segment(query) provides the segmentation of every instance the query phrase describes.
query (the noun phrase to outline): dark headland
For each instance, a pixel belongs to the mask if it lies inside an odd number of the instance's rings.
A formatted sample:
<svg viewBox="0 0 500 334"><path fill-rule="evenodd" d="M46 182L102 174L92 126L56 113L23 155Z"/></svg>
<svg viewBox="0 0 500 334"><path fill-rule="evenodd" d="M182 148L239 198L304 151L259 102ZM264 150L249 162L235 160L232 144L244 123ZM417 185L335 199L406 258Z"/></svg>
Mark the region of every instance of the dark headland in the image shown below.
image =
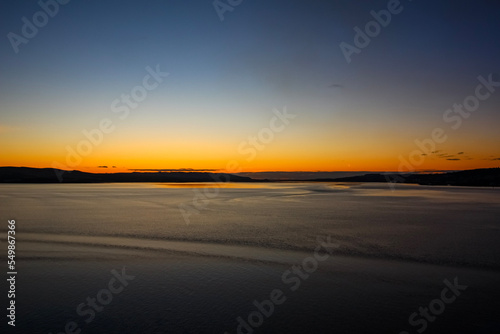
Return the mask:
<svg viewBox="0 0 500 334"><path fill-rule="evenodd" d="M125 182L269 182L270 180L260 180L244 176L223 173L203 172L141 172L119 173L90 173L78 171L67 171L50 168L8 167L0 167L0 183L102 183ZM487 169L477 169L461 171L433 173L413 173L409 174L389 173L372 173L356 176L337 178L322 178L302 180L286 180L289 181L328 182L358 182L362 183L373 182L386 183L384 182L430 185L472 186L491 187L500 187L500 168L489 168Z"/></svg>
<svg viewBox="0 0 500 334"><path fill-rule="evenodd" d="M424 185L441 185L464 186L496 187L500 186L500 168L489 168L485 169L477 169L460 171L433 173L414 173L408 174L388 173L368 174L357 176L329 179L316 179L311 181L352 182L359 182L363 183L372 182L381 182L404 183Z"/></svg>
<svg viewBox="0 0 500 334"><path fill-rule="evenodd" d="M130 182L255 182L252 178L222 173L198 172L141 172L119 173L92 173L77 171L68 171L50 168L10 167L0 167L0 183L107 183Z"/></svg>

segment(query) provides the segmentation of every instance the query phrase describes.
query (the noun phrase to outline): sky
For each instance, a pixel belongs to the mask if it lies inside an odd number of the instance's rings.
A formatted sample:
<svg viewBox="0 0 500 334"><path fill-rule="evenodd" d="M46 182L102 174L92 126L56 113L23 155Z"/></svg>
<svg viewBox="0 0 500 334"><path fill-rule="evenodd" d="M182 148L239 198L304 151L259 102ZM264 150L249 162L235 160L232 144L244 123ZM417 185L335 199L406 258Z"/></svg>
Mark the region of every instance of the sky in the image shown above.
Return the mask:
<svg viewBox="0 0 500 334"><path fill-rule="evenodd" d="M500 42L500 3L493 1L438 1L424 0L358 1L232 0L208 1L158 0L126 1L41 0L43 1L0 1L0 166L52 167L93 172L127 171L133 169L170 169L219 170L231 172L282 171L389 171L456 170L500 166Z"/></svg>

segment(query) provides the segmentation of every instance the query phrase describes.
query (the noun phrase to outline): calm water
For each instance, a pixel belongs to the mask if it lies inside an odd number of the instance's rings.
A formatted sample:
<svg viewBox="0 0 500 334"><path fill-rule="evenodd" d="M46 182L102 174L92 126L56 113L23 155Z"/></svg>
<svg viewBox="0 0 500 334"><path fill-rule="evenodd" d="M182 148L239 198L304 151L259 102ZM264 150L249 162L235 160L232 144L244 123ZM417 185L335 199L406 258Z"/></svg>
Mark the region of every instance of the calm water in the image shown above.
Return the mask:
<svg viewBox="0 0 500 334"><path fill-rule="evenodd" d="M3 220L15 219L17 228L17 279L16 284L17 324L14 333L61 333L68 322L74 322L83 333L361 333L415 333L420 327L411 326L408 319L411 314L440 296L445 279L457 279L469 287L434 323L429 323L425 333L497 333L499 329L500 291L497 284L500 279L500 191L493 189L399 185L394 192L385 184L274 183L270 184L226 184L221 188L199 184L96 184L0 185L1 216ZM328 237L340 246L305 279L296 292L283 277L284 273L311 256L318 243L317 237ZM135 278L90 320L89 315L78 315L77 307L108 287L112 271L123 269ZM254 302L267 300L274 289L281 289L287 301L275 307L275 312L252 330L238 329L240 317L246 320L256 309ZM6 240L0 240L0 246L6 250ZM2 233L6 233L6 224L2 224Z"/></svg>
<svg viewBox="0 0 500 334"><path fill-rule="evenodd" d="M393 191L385 184L356 185L299 183L253 184L232 184L218 187L195 184L93 184L0 185L1 213L3 219L16 219L19 233L29 239L49 239L55 235L126 237L139 240L133 247L139 247L151 240L206 242L222 245L243 245L276 249L299 250L315 249L317 236L329 235L341 246L337 252L373 257L402 259L444 264L460 264L500 268L500 190L494 189L400 185Z"/></svg>

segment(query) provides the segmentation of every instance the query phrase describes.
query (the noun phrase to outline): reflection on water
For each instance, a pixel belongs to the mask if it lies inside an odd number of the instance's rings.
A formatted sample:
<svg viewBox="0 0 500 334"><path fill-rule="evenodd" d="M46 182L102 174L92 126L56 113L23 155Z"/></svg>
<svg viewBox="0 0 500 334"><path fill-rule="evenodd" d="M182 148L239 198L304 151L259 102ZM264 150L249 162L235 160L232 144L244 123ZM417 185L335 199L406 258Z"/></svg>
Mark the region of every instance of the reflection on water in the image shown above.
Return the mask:
<svg viewBox="0 0 500 334"><path fill-rule="evenodd" d="M235 189L287 189L299 187L309 187L312 185L318 185L321 187L327 186L333 188L338 188L347 189L360 184L356 183L335 183L323 182L311 183L300 181L295 182L253 182L249 183L243 182L217 182L209 183L211 182L203 183L190 182L180 183L155 183L155 186L169 188L212 188Z"/></svg>
<svg viewBox="0 0 500 334"><path fill-rule="evenodd" d="M0 184L0 214L7 219L16 219L21 237L23 233L78 236L135 238L145 240L165 240L185 242L207 242L226 245L242 245L274 249L297 250L314 249L317 236L331 235L341 246L342 254L414 260L436 263L457 263L500 268L500 198L498 189L398 185L394 192L385 184L357 184L298 182L262 182L258 183L180 183L66 184ZM190 223L186 224L179 205L190 205L198 211L189 217ZM210 195L200 200L199 193ZM0 232L7 228L0 225Z"/></svg>
<svg viewBox="0 0 500 334"><path fill-rule="evenodd" d="M464 327L458 320L462 319L477 330L477 319L496 319L500 294L498 290L500 263L500 192L480 188L397 186L394 192L385 184L289 183L263 183L199 184L162 184L142 183L110 184L46 184L0 185L0 215L6 219L16 219L16 254L22 274L16 286L18 308L16 330L20 333L59 333L70 320L76 321L84 333L224 333L237 333L238 317L247 315L256 310L254 301L263 302L275 288L283 291L288 299L266 322L259 333L396 333L407 327L408 316L420 305L428 305L442 289L443 278L459 277L459 282L471 286L446 312L426 333L460 333ZM124 269L136 279L89 324L75 309L89 297L97 298L110 279L110 271ZM282 275L298 279L292 269L310 259L317 244L317 238L328 236L341 247L301 282L300 290L292 292ZM195 194L210 193L200 213L191 216L189 226L183 219L178 205L197 201ZM6 250L8 242L0 240L0 246ZM6 234L6 225L0 225L0 232Z"/></svg>
<svg viewBox="0 0 500 334"><path fill-rule="evenodd" d="M188 182L184 183L156 183L155 185L160 187L171 188L222 188L226 189L230 188L235 189L265 189L282 188L283 186L282 184L269 182L269 183L264 182L246 183L223 182L203 183L195 183Z"/></svg>

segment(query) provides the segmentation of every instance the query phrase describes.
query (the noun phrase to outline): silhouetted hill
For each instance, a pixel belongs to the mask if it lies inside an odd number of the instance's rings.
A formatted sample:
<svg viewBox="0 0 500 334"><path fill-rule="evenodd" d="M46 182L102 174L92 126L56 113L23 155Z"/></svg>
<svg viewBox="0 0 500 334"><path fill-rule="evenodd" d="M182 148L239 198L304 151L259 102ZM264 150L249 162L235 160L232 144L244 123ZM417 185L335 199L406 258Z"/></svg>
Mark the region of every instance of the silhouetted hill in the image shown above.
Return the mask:
<svg viewBox="0 0 500 334"><path fill-rule="evenodd" d="M248 177L237 176L231 174L200 172L143 172L121 173L89 173L78 171L66 171L50 168L9 167L0 167L0 183L92 183L115 182L254 182L256 181Z"/></svg>
<svg viewBox="0 0 500 334"><path fill-rule="evenodd" d="M328 181L337 182L385 182L410 183L424 185L442 185L465 186L500 186L500 168L490 168L488 169L479 169L451 172L444 173L422 174L367 174L362 176L346 177L345 178L329 179ZM324 179L318 179L314 181L327 181Z"/></svg>
<svg viewBox="0 0 500 334"><path fill-rule="evenodd" d="M142 172L120 173L89 173L78 171L66 171L50 168L6 167L0 167L0 183L94 183L117 182L261 182L248 177L221 173L197 172ZM500 168L490 168L488 169L478 169L444 173L422 174L401 174L391 173L377 174L373 173L357 176L338 178L328 178L314 179L305 181L328 182L387 182L408 183L426 185L482 186L491 186L500 187Z"/></svg>

